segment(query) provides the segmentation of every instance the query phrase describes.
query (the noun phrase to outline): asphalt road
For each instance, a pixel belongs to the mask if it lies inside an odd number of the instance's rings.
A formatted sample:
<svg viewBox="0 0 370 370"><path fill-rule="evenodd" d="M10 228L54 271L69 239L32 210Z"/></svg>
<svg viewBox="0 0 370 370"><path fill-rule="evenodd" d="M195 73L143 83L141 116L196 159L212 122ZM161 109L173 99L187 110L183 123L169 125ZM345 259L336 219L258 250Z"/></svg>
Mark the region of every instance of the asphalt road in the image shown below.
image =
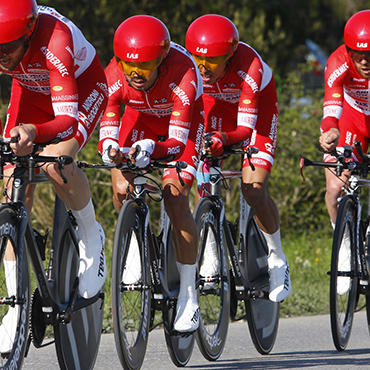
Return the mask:
<svg viewBox="0 0 370 370"><path fill-rule="evenodd" d="M228 338L224 351L219 360L212 362L205 360L199 351L196 344L191 358L186 368L194 370L207 370L272 369L303 369L326 370L370 369L370 340L365 313L361 312L356 314L349 344L346 350L342 352L336 351L331 337L330 322L329 316L318 316L281 319L276 342L271 354L262 356L256 351L251 340L246 322L230 323ZM148 347L142 370L168 370L177 369L170 359L165 342L163 330L159 329L150 333ZM59 369L53 345L41 349L31 348L30 352L24 363L23 370L36 370L45 369L50 370ZM95 369L102 370L117 370L122 369L116 351L113 334L103 334Z"/></svg>

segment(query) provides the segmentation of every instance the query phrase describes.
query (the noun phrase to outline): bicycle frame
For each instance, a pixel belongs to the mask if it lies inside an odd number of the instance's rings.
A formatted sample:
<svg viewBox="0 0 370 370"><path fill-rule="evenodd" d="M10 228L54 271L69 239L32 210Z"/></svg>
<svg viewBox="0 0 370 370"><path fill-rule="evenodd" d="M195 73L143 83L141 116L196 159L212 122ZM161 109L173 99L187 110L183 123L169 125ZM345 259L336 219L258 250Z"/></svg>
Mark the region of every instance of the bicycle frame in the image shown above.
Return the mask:
<svg viewBox="0 0 370 370"><path fill-rule="evenodd" d="M226 217L224 204L220 196L220 184L222 177L222 172L217 158L212 158L212 163L210 169L210 195L213 201L218 205L220 218L223 222L222 223L223 227L219 230L220 234L224 233L226 241L229 260L235 280L236 290L239 300L262 298L268 299L268 292L259 288L253 287L245 274L242 273L236 248L235 248L239 243L239 251L244 247L247 242L247 237L244 230L246 230L251 216L251 208L246 202L242 193L240 193L240 201L239 234L239 240L236 240L236 235L234 236L230 229L230 224ZM231 172L227 172L227 179L240 178L241 182L241 171L235 171ZM223 238L220 236L220 244L223 249Z"/></svg>
<svg viewBox="0 0 370 370"><path fill-rule="evenodd" d="M29 215L24 205L25 196L27 185L31 183L40 183L48 180L44 177L36 177L33 181L29 181L26 168L16 167L14 171L14 178L12 190L12 203L8 203L1 205L4 207L11 207L17 212L20 225L19 229L19 240L26 240L26 246L43 303L43 310L47 320L47 324L54 325L58 322L69 323L72 312L79 310L90 305L102 297L98 294L90 299L85 299L81 297L77 298L77 281L75 282L70 301L66 304L60 302L58 298L57 287L57 283L52 279L52 275L54 267L54 255L61 243L61 239L66 229L72 229L71 221L63 203L57 195L56 198L54 216L54 228L48 273L46 275L40 249L46 246L40 246L36 240ZM75 233L70 233L74 244L77 249L78 243Z"/></svg>

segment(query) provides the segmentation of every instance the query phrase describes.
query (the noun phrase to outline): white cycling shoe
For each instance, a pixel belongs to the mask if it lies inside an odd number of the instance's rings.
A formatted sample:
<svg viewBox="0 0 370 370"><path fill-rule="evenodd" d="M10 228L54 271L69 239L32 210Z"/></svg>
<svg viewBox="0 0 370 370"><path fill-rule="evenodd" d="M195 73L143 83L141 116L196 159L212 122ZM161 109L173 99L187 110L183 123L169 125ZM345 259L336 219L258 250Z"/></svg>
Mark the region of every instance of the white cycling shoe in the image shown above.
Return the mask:
<svg viewBox="0 0 370 370"><path fill-rule="evenodd" d="M284 256L283 260L278 258L271 253L268 257L269 277L270 278L269 285L269 299L274 302L281 302L289 296L291 292L291 286L289 264Z"/></svg>
<svg viewBox="0 0 370 370"><path fill-rule="evenodd" d="M97 221L97 231L96 235L92 235L88 240L80 240L79 243L80 260L79 269L79 294L86 299L95 296L102 288L106 280L107 272L104 249L105 237L104 231L101 225Z"/></svg>
<svg viewBox="0 0 370 370"><path fill-rule="evenodd" d="M207 237L203 260L200 270L200 275L204 280L205 282L202 289L207 290L212 289L217 283L210 281L219 273L220 263L217 252L217 245L214 234L210 231L207 235Z"/></svg>
<svg viewBox="0 0 370 370"><path fill-rule="evenodd" d="M9 307L8 313L3 317L1 326L0 327L0 353L5 354L11 352L16 334L17 325L17 321L19 313L19 305L14 307Z"/></svg>
<svg viewBox="0 0 370 370"><path fill-rule="evenodd" d="M350 236L345 231L339 251L338 260L338 271L347 272L351 272L351 257L350 240ZM338 276L337 281L337 294L342 295L347 294L350 288L351 282L350 277L344 276Z"/></svg>
<svg viewBox="0 0 370 370"><path fill-rule="evenodd" d="M138 242L134 233L132 235L129 248L127 256L126 263L124 270L122 274L122 283L129 285L133 285L138 283L140 279L142 274L140 254Z"/></svg>
<svg viewBox="0 0 370 370"><path fill-rule="evenodd" d="M176 318L174 324L174 330L181 333L189 333L193 332L197 330L199 326L199 317L200 311L199 306L195 298L180 298L177 302Z"/></svg>

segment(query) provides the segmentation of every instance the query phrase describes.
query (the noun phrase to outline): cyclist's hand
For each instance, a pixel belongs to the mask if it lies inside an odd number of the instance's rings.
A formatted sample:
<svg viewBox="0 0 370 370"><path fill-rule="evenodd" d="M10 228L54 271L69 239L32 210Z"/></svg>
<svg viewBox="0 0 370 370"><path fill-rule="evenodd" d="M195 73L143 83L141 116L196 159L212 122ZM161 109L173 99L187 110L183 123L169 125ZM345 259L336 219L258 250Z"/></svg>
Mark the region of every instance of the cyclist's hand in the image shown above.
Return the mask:
<svg viewBox="0 0 370 370"><path fill-rule="evenodd" d="M221 156L224 150L223 148L226 141L226 134L219 132L212 132L214 133L208 134L208 139L212 140L209 140L210 146L207 148L205 148L207 154L211 154L214 156Z"/></svg>
<svg viewBox="0 0 370 370"><path fill-rule="evenodd" d="M129 155L131 160L133 164L140 168L144 168L148 166L150 162L150 157L153 152L155 147L155 143L153 140L149 139L145 139L143 140L137 141L131 148L129 152Z"/></svg>
<svg viewBox="0 0 370 370"><path fill-rule="evenodd" d="M103 143L102 148L102 159L104 163L111 166L115 166L116 159L117 155L120 151L119 149L120 149L118 142L114 140L110 139L106 139Z"/></svg>
<svg viewBox="0 0 370 370"><path fill-rule="evenodd" d="M14 143L10 144L12 149L16 155L21 156L27 155L32 153L33 149L33 143L36 137L36 127L32 124L24 124L26 125L18 126L14 127L10 132L10 138L17 138L18 136L18 141Z"/></svg>
<svg viewBox="0 0 370 370"><path fill-rule="evenodd" d="M320 136L319 141L320 144L323 149L329 152L334 150L338 144L339 136L340 138L340 133L338 129L334 128L333 128L328 131L324 133Z"/></svg>

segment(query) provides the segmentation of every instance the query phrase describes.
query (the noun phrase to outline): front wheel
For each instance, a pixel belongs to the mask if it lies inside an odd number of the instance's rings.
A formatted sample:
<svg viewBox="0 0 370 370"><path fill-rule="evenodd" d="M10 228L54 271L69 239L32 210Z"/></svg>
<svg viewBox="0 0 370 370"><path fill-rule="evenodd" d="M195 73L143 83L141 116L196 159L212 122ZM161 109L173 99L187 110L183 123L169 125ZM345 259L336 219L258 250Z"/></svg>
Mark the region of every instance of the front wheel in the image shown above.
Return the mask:
<svg viewBox="0 0 370 370"><path fill-rule="evenodd" d="M132 200L128 200L124 204L118 217L114 240L112 259L112 305L114 329L114 334L118 356L124 369L129 370L139 369L144 359L146 350L150 324L151 304L151 292L148 251L145 247L146 240L145 227L140 205Z"/></svg>
<svg viewBox="0 0 370 370"><path fill-rule="evenodd" d="M354 200L350 197L345 197L342 201L339 208L334 234L331 263L330 284L330 314L332 334L335 346L338 351L343 351L347 346L350 336L354 317L354 313L357 300L357 291L358 279L356 275L355 246L355 239L357 212L357 208Z"/></svg>
<svg viewBox="0 0 370 370"><path fill-rule="evenodd" d="M27 341L30 299L29 268L24 236L17 235L20 229L18 225L18 212L8 207L0 207L0 300L5 299L5 303L0 304L0 369L20 369L23 362Z"/></svg>
<svg viewBox="0 0 370 370"><path fill-rule="evenodd" d="M197 341L200 351L207 360L212 361L218 359L221 355L225 345L228 331L230 306L230 289L229 272L224 233L222 222L224 217L219 211L215 204L209 198L202 198L198 203L194 213L194 217L197 229L198 237L198 269L200 277L199 292L200 319L199 328L197 332Z"/></svg>

